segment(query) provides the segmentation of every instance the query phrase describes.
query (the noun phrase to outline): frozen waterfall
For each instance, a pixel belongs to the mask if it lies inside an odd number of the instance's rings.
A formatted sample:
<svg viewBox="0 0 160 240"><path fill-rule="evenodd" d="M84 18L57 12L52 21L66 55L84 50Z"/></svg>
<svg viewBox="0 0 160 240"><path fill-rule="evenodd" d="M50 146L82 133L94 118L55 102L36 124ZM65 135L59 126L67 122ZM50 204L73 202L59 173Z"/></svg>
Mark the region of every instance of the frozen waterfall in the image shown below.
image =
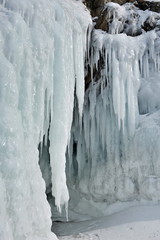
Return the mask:
<svg viewBox="0 0 160 240"><path fill-rule="evenodd" d="M68 184L71 196L70 211L77 212L94 216L101 216L106 214L108 205L118 202L122 202L142 200L160 200L160 117L160 100L159 96L160 92L160 31L158 27L154 30L146 32L144 30L142 34L134 37L118 32L123 28L119 19L127 18L129 14L128 5L120 7L118 4L108 3L107 5L112 11L113 16L108 33L98 29L93 30L90 58L88 62L92 82L86 92L82 123L82 128L80 129L77 107L75 102L74 120L72 127L72 131L70 145L68 152L67 173ZM138 21L144 21L152 14L148 11L140 13L141 19ZM135 26L130 25L131 28Z"/></svg>
<svg viewBox="0 0 160 240"><path fill-rule="evenodd" d="M65 167L65 156L66 148L70 138L70 130L72 121L75 83L77 89L76 94L78 99L79 113L82 114L84 94L84 57L86 49L86 33L88 26L91 21L88 12L84 8L81 2L72 1L44 0L29 0L25 1L19 0L0 0L0 7L0 110L1 114L0 123L0 206L0 240L48 240L57 238L49 231L51 230L50 209L47 202L45 192L45 186L38 163L39 159L38 145L43 139L43 135L47 136L48 129L50 125L49 141L50 139L50 160L52 176L52 193L55 197L55 201L58 208L61 209L61 205L67 204L69 198L68 191L66 184Z"/></svg>
<svg viewBox="0 0 160 240"><path fill-rule="evenodd" d="M110 21L107 32L99 29L95 29L88 11L81 0L0 0L0 105L1 109L0 130L0 240L52 240L57 238L51 231L51 209L53 218L57 210L66 216L69 208L69 219L77 219L81 213L90 216L101 216L107 213L108 206L117 202L148 200L160 201L160 47L160 18L158 12L155 16L149 11L141 11L129 4L123 6L113 3L108 3L103 11L109 11L107 16ZM157 21L154 29L146 31L141 27L147 19ZM85 86L85 77L90 79Z"/></svg>

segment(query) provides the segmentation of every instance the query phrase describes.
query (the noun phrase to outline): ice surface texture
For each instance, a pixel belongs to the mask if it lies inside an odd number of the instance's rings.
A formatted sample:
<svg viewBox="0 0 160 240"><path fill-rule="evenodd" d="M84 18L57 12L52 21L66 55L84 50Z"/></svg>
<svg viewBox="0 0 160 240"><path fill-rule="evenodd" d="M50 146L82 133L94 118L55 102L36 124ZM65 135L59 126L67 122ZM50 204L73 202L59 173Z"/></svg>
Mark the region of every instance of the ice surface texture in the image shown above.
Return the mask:
<svg viewBox="0 0 160 240"><path fill-rule="evenodd" d="M69 197L66 185L65 166L65 154L70 135L70 131L72 120L74 93L74 88L76 84L78 102L80 115L82 111L84 91L84 55L86 43L86 31L90 20L88 12L83 10L82 3L73 1L41 0L29 0L25 1L19 0L0 0L0 7L0 110L1 114L0 121L0 222L0 239L5 240L43 240L56 239L55 235L50 233L51 226L50 215L50 210L46 200L45 191L45 186L38 163L39 156L38 145L42 140L48 129L50 122L50 155L52 175L52 192L55 197L57 206L60 210L61 205L67 203Z"/></svg>
<svg viewBox="0 0 160 240"><path fill-rule="evenodd" d="M85 205L95 206L101 210L101 215L106 214L101 204L105 202L106 206L117 201L127 201L143 199L148 200L160 200L160 120L159 116L160 110L160 50L159 46L160 36L160 31L157 29L135 37L131 37L124 34L108 34L100 30L94 30L92 37L91 63L90 61L91 72L95 77L86 94L82 125L82 129L79 132L79 122L75 107L75 113L70 148L69 160L67 165L68 169L68 181L73 197L75 193L73 190L77 191L79 198L84 199L89 202ZM73 204L76 210L80 207L82 212L97 216L97 212L93 213L92 208L82 206L78 201L79 205ZM94 75L95 68L99 74Z"/></svg>

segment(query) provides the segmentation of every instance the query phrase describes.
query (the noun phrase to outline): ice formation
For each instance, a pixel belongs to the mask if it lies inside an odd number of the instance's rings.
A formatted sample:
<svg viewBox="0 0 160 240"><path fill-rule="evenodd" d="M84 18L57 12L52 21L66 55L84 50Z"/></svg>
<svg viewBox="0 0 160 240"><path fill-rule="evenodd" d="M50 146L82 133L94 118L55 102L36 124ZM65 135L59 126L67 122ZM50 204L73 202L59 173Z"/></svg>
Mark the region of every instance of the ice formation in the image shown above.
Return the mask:
<svg viewBox="0 0 160 240"><path fill-rule="evenodd" d="M81 131L79 125L78 113L75 106L74 120L72 128L72 133L67 168L68 184L70 189L71 195L75 199L74 195L78 194L78 203L72 202L75 209L80 208L81 213L97 216L97 208L101 211L100 215L106 214L103 205L107 206L118 201L127 201L144 199L147 200L160 200L160 164L159 166L160 158L160 120L159 116L160 108L160 101L159 97L160 91L160 32L158 27L154 30L146 32L136 37L127 36L125 33L120 34L118 20L120 15L125 16L125 10L128 9L128 5L122 7L118 6L119 11L114 16L111 28L109 34L100 30L94 30L92 34L91 59L89 64L91 69L92 83L86 93ZM111 3L107 4L112 10L117 11L117 4ZM140 18L146 19L151 12L147 11ZM79 199L85 199L84 203L85 207L80 203ZM95 213L93 209L96 205Z"/></svg>
<svg viewBox="0 0 160 240"><path fill-rule="evenodd" d="M43 240L56 239L55 235L50 233L51 224L50 219L50 209L46 200L45 190L49 192L51 187L57 208L61 211L62 204L67 206L69 194L66 182L65 167L72 204L81 213L87 210L90 215L96 215L103 203L107 206L117 201L123 201L144 199L151 200L160 200L160 147L160 102L159 98L160 88L160 36L159 25L153 30L146 33L144 29L137 37L126 36L134 34L136 24L133 20L130 29L121 33L122 25L120 21L132 17L132 8L128 5L122 7L112 3L107 4L113 15L112 22L107 33L100 30L88 30L91 42L87 38L87 30L91 21L90 16L81 1L69 0L62 1L56 0L30 0L26 1L18 0L0 0L0 66L0 104L1 108L0 129L0 205L0 239L7 240ZM90 70L91 82L84 97L84 73L84 59ZM98 210L91 212L91 208L87 208L82 204L77 207L78 201L83 199L91 205L97 203ZM138 28L142 25L147 18L152 18L152 14L147 10L138 20ZM46 183L47 190L42 177L42 173ZM39 157L42 171L41 173L39 165Z"/></svg>
<svg viewBox="0 0 160 240"><path fill-rule="evenodd" d="M42 0L29 0L25 1L19 0L0 0L0 99L0 107L1 111L0 126L0 187L1 191L0 198L0 239L7 240L42 240L57 239L50 231L51 227L50 213L50 209L46 200L45 189L45 184L38 164L39 158L38 145L43 139L43 135L47 136L48 128L50 127L49 137L50 143L50 158L52 177L52 193L55 197L56 206L60 209L62 204L66 204L69 198L68 191L66 184L65 167L65 155L66 149L70 136L70 130L72 121L75 83L80 116L82 113L84 94L84 58L86 43L86 33L90 18L88 12L84 10L82 3L74 1Z"/></svg>

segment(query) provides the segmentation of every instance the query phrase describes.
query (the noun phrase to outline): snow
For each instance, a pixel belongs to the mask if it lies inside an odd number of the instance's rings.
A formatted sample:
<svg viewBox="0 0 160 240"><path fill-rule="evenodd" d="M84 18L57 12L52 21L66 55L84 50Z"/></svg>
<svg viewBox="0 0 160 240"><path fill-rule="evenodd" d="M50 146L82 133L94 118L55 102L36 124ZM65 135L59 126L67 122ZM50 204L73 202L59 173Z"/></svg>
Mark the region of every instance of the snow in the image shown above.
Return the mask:
<svg viewBox="0 0 160 240"><path fill-rule="evenodd" d="M160 78L159 73L153 73L153 75L151 75L145 78L142 78L141 85L138 95L139 106L139 110L141 114L145 114L154 112L159 109L160 109L159 93L160 91Z"/></svg>
<svg viewBox="0 0 160 240"><path fill-rule="evenodd" d="M122 240L126 239L133 240L137 239L138 240L158 240L160 237L160 228L159 230L160 222L160 205L145 205L141 206L138 206L126 209L115 214L108 216L104 218L99 218L92 220L83 222L71 223L64 223L64 227L62 223L62 227L58 230L64 231L58 234L64 233L69 236L59 237L60 240L84 239L82 240L107 240L111 239L116 240Z"/></svg>
<svg viewBox="0 0 160 240"><path fill-rule="evenodd" d="M45 190L45 186L39 166L39 154L38 147L45 134L45 142L47 142L48 129L50 125L49 141L50 139L50 157L52 180L52 192L55 197L57 208L61 211L61 204L67 204L69 198L68 191L66 184L65 167L65 154L68 142L70 138L70 130L72 121L75 83L77 87L77 96L80 115L82 111L84 94L84 70L83 65L84 61L86 34L88 26L91 21L90 16L81 2L71 1L66 1L34 0L23 1L6 0L0 2L0 80L0 110L1 114L0 123L0 185L1 189L0 200L0 239L7 240L46 240L57 239L51 231L51 215L50 208L46 199Z"/></svg>

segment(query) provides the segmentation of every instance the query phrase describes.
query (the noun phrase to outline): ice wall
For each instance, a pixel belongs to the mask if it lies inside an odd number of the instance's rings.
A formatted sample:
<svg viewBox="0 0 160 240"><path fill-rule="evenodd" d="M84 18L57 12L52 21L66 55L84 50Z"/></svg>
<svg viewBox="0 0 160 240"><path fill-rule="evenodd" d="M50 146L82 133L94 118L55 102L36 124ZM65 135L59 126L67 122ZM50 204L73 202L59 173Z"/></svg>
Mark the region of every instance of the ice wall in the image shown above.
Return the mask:
<svg viewBox="0 0 160 240"><path fill-rule="evenodd" d="M76 84L79 112L81 114L83 105L84 87L84 70L83 66L86 41L86 33L88 25L90 21L89 14L84 9L80 1L36 0L0 0L0 110L1 114L0 121L0 187L1 192L0 197L0 239L7 240L29 240L56 239L55 235L50 233L51 226L50 215L50 209L46 201L45 186L38 163L39 156L38 145L47 133L50 124L50 131L49 135L50 145L50 155L52 178L52 192L55 197L56 205L60 209L62 204L67 203L69 197L66 185L65 168L65 157L66 147L70 137L70 130L73 112L74 90Z"/></svg>
<svg viewBox="0 0 160 240"><path fill-rule="evenodd" d="M100 30L94 30L92 37L91 59L90 64L92 78L92 82L86 93L82 124L82 128L80 130L76 107L75 106L74 122L72 128L72 134L69 152L68 165L68 181L73 197L77 192L79 199L85 199L84 205L78 201L77 205L73 203L75 209L81 209L80 212L86 213L97 216L97 212L96 208L101 211L100 215L105 214L107 205L120 201L127 201L144 199L151 200L160 200L159 190L160 192L160 167L159 169L160 156L159 152L160 146L159 136L160 132L160 120L159 116L160 102L159 98L160 88L160 50L159 45L160 37L160 33L158 29L149 32L145 32L141 35L136 37L131 37L124 34L117 34L117 20L115 14L115 24L113 24L111 34L105 32Z"/></svg>

